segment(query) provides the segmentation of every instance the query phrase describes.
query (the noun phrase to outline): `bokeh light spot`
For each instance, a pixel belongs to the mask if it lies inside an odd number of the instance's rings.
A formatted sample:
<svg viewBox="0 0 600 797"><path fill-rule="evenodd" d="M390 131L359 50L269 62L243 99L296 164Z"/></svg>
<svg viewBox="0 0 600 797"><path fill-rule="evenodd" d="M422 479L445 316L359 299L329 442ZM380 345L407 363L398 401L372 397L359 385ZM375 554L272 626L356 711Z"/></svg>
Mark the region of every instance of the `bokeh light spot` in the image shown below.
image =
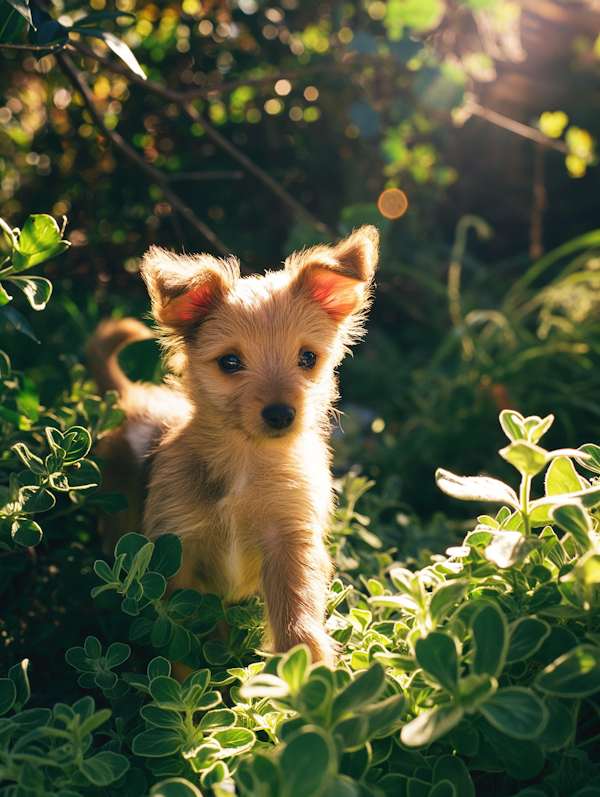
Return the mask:
<svg viewBox="0 0 600 797"><path fill-rule="evenodd" d="M378 200L378 209L383 216L390 219L395 219L401 217L407 209L408 205L408 201L404 192L396 188L391 188L383 191Z"/></svg>

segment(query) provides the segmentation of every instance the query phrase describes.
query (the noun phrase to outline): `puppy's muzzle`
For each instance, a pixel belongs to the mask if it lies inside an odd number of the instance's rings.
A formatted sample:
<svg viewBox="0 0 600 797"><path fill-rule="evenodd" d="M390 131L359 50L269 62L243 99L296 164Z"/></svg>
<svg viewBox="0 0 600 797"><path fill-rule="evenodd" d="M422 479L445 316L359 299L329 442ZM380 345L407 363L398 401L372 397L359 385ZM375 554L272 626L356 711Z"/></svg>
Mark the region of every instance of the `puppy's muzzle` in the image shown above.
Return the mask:
<svg viewBox="0 0 600 797"><path fill-rule="evenodd" d="M294 407L284 404L275 404L264 408L261 413L264 420L269 427L278 430L283 430L290 426L294 420L296 413Z"/></svg>

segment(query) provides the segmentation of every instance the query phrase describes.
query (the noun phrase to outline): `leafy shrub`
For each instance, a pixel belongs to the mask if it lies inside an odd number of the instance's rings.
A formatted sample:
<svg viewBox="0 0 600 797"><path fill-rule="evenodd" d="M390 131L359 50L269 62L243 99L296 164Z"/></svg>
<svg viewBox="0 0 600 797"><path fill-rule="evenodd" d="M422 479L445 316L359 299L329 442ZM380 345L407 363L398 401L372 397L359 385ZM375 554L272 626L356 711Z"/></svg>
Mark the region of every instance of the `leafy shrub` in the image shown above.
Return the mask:
<svg viewBox="0 0 600 797"><path fill-rule="evenodd" d="M373 484L352 473L339 482L340 502L329 542L340 573L330 590L327 627L344 652L335 670L312 662L304 645L274 657L260 652L264 617L259 599L242 606L224 606L219 597L181 589L166 596L167 580L181 568L182 548L177 536L165 535L153 543L137 533L125 536L116 547L114 564L98 558L92 596L99 603L120 601L124 626L113 615L111 625L127 628L128 636L104 646L93 634L66 652L66 661L78 674L78 687L95 693L51 708L29 707L28 660L12 667L0 682L0 778L6 797L61 796L114 797L197 797L201 794L282 797L405 797L469 797L479 795L594 797L599 793L600 687L600 547L598 533L600 498L600 446L548 451L538 444L554 420L504 410L499 421L510 442L499 454L520 473L520 490L490 477L461 477L440 469L437 485L452 497L502 505L496 515L483 514L461 544L448 547L445 556L422 553L421 563L396 561L383 522L375 534L369 530L370 518L356 510L359 502L383 518L400 507L392 488L370 503L364 494ZM70 390L56 407L42 408L23 374L3 373L2 433L4 474L1 544L8 558L41 541L43 531L34 518L52 509L63 515L95 504L115 512L124 506L120 497L99 492L99 466L88 454L91 442L123 420L112 394L103 400L86 393L82 369L75 367ZM181 682L171 675L172 662L183 662L191 671ZM533 498L542 471L544 496Z"/></svg>

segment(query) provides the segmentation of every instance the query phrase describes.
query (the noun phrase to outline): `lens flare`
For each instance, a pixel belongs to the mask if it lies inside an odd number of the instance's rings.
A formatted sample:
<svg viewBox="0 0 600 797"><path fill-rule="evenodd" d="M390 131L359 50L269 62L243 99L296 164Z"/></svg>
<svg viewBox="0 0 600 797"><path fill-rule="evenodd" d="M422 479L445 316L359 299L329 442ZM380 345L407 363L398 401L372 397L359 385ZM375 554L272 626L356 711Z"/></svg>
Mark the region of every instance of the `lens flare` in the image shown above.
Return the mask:
<svg viewBox="0 0 600 797"><path fill-rule="evenodd" d="M378 200L378 209L383 216L390 219L395 219L401 217L407 209L408 205L408 200L404 192L396 188L391 188L383 191Z"/></svg>

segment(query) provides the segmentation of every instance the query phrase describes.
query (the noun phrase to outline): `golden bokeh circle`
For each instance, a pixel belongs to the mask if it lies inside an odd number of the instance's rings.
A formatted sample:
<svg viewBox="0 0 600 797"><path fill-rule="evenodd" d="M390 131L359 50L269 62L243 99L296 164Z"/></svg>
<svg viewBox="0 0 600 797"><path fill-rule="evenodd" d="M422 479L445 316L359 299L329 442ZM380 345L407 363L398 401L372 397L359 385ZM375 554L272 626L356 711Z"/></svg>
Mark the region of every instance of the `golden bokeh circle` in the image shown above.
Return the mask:
<svg viewBox="0 0 600 797"><path fill-rule="evenodd" d="M396 188L391 188L383 191L379 197L378 202L378 209L383 216L390 219L395 219L400 217L404 214L408 207L408 200L404 192Z"/></svg>

